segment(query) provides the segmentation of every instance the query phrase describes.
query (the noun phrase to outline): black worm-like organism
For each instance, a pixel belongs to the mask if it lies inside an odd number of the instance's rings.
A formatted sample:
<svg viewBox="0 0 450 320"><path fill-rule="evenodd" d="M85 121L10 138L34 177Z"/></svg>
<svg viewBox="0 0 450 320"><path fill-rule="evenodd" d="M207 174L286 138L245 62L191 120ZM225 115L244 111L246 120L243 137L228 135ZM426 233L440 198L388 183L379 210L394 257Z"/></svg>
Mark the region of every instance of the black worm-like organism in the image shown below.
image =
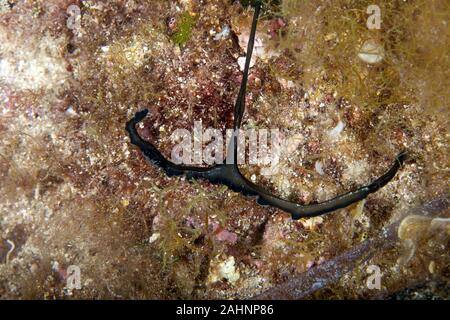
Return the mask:
<svg viewBox="0 0 450 320"><path fill-rule="evenodd" d="M131 143L137 146L148 160L165 171L168 176L185 176L188 180L195 179L207 180L211 183L225 185L234 191L239 192L246 196L253 196L257 198L257 203L265 206L269 205L285 211L291 214L293 219L318 216L342 208L366 198L369 194L375 192L384 186L394 177L406 158L406 152L399 153L392 167L383 175L370 184L355 191L349 192L324 202L310 205L303 205L287 201L271 194L263 188L253 183L241 174L237 162L238 135L245 109L245 99L250 63L255 39L256 29L261 4L256 4L248 46L245 67L239 93L234 109L234 134L229 144L227 152L227 159L224 164L218 164L206 168L181 165L176 164L166 159L154 145L142 139L136 130L136 125L146 117L148 110L137 112L133 118L127 122L126 127L130 137Z"/></svg>

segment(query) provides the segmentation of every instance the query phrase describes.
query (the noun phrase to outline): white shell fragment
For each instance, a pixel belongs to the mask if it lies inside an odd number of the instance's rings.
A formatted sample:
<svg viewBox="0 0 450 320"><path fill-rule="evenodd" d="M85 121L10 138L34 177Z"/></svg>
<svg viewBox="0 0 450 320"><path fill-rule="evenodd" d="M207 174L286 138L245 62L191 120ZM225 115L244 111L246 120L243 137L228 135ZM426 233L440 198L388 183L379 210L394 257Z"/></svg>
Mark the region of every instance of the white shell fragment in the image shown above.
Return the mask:
<svg viewBox="0 0 450 320"><path fill-rule="evenodd" d="M229 26L227 25L225 25L222 30L222 31L218 33L214 36L214 40L217 41L228 38L230 34L231 30Z"/></svg>
<svg viewBox="0 0 450 320"><path fill-rule="evenodd" d="M315 166L315 171L320 175L324 175L325 173L323 169L323 165L321 161L316 161Z"/></svg>
<svg viewBox="0 0 450 320"><path fill-rule="evenodd" d="M336 126L337 127L335 127L329 131L328 130L328 135L331 139L335 141L339 139L340 134L341 134L345 127L345 123L344 123L340 120Z"/></svg>
<svg viewBox="0 0 450 320"><path fill-rule="evenodd" d="M376 64L382 61L384 57L384 49L382 45L378 43L373 40L368 40L364 42L364 43L361 47L359 52L358 55L359 58L366 63L371 64Z"/></svg>
<svg viewBox="0 0 450 320"><path fill-rule="evenodd" d="M230 256L224 260L219 259L215 258L210 267L210 272L208 276L208 283L214 283L222 280L223 279L227 280L228 282L232 284L238 281L240 277L240 274L236 267L235 262L235 258L232 256Z"/></svg>
<svg viewBox="0 0 450 320"><path fill-rule="evenodd" d="M239 57L237 62L238 62L239 67L241 71L244 71L245 67L246 58L245 56L243 57ZM250 68L252 68L255 64L255 60L252 56L252 58L250 62Z"/></svg>
<svg viewBox="0 0 450 320"><path fill-rule="evenodd" d="M152 243L156 241L160 238L160 233L154 233L149 239L149 243Z"/></svg>

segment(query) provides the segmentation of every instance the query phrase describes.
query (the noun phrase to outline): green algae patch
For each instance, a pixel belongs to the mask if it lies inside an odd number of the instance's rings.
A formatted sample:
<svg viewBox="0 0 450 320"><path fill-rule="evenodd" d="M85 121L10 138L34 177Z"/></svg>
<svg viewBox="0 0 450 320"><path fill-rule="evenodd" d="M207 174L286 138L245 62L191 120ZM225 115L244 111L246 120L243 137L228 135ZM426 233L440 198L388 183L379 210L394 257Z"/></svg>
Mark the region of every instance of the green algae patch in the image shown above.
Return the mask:
<svg viewBox="0 0 450 320"><path fill-rule="evenodd" d="M187 11L181 15L179 24L172 38L175 44L181 47L184 47L191 37L194 26L196 22L196 17Z"/></svg>

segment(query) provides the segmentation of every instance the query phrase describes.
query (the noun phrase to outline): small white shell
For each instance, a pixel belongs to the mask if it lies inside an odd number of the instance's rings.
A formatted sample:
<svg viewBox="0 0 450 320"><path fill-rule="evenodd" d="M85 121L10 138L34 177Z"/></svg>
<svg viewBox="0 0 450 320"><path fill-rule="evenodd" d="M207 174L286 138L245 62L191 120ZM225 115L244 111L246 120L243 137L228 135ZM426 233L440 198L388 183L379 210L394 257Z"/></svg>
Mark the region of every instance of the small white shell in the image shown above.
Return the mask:
<svg viewBox="0 0 450 320"><path fill-rule="evenodd" d="M374 64L378 63L382 61L384 57L384 50L383 46L373 40L368 40L364 42L364 43L361 47L358 56L361 60L369 64Z"/></svg>

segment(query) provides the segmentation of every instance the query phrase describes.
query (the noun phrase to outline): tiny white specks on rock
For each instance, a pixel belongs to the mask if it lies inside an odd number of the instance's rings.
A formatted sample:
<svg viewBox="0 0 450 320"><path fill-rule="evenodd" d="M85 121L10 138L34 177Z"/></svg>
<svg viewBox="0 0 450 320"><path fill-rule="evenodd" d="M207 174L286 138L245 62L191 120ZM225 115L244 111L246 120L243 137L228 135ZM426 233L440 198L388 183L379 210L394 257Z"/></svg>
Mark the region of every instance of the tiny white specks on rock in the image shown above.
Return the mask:
<svg viewBox="0 0 450 320"><path fill-rule="evenodd" d="M0 39L2 46L0 49L0 81L12 86L20 90L37 90L41 89L48 90L63 87L69 74L66 68L64 59L61 56L60 51L64 44L65 40L63 36L56 38L48 34L43 34L40 40L33 39L25 42L21 37L6 28L0 27ZM12 41L11 39L17 39Z"/></svg>
<svg viewBox="0 0 450 320"><path fill-rule="evenodd" d="M369 164L364 160L359 160L357 161L352 161L348 163L347 164L347 168L344 170L342 178L343 181L354 181L358 183L362 183L366 182L367 176L368 171L369 173Z"/></svg>

